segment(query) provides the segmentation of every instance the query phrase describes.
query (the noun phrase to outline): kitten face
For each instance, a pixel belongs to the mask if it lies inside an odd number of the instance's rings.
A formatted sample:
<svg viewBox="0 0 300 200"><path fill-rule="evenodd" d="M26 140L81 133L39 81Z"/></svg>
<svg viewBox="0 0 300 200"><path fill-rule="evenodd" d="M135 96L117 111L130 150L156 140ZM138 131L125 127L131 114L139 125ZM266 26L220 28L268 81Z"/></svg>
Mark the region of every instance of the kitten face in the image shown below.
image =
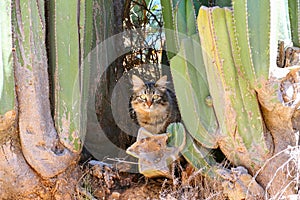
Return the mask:
<svg viewBox="0 0 300 200"><path fill-rule="evenodd" d="M166 90L167 77L165 76L161 77L156 83L145 83L138 77L134 75L133 74L132 80L134 93L132 103L135 108L135 109L139 109L144 111L147 112L155 111L157 109L162 109L162 106L166 106L167 102L164 96L164 94Z"/></svg>

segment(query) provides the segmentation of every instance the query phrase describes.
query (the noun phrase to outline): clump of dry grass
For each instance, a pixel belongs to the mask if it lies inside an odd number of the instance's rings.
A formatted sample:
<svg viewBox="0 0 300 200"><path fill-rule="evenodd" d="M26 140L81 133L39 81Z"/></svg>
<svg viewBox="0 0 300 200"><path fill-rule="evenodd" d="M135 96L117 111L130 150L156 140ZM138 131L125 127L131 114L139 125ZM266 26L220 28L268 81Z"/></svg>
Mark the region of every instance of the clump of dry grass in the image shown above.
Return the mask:
<svg viewBox="0 0 300 200"><path fill-rule="evenodd" d="M132 174L128 173L120 172L113 166L109 164L103 162L95 161L96 164L83 163L81 167L82 174L77 187L77 193L78 199L122 199L121 194L126 190L140 182L141 174Z"/></svg>
<svg viewBox="0 0 300 200"><path fill-rule="evenodd" d="M201 170L194 171L194 169L189 165L184 169L179 165L177 165L177 171L181 175L176 177L175 173L173 176L172 184L163 184L161 189L159 198L163 200L173 200L177 199L188 200L193 200L200 199L207 200L211 199L218 200L223 200L227 199L225 194L223 193L223 189L220 181L216 180L212 180L212 179L205 176L201 175Z"/></svg>
<svg viewBox="0 0 300 200"><path fill-rule="evenodd" d="M116 174L113 173L108 167L97 165L92 166L87 164L82 166L81 165L83 173L79 181L79 185L77 187L77 191L79 199L106 199L106 198L110 193L110 189L113 185L115 177L116 179Z"/></svg>
<svg viewBox="0 0 300 200"><path fill-rule="evenodd" d="M201 175L200 170L196 171L190 166L184 168L178 163L173 164L173 179L158 178L152 179L148 179L139 174L121 173L107 166L102 166L96 165L92 166L87 164L81 166L83 173L79 181L79 184L77 188L77 195L78 199L147 199L159 199L166 200L185 199L189 200L204 199L225 200L226 198L222 191L221 183L216 180L211 180Z"/></svg>

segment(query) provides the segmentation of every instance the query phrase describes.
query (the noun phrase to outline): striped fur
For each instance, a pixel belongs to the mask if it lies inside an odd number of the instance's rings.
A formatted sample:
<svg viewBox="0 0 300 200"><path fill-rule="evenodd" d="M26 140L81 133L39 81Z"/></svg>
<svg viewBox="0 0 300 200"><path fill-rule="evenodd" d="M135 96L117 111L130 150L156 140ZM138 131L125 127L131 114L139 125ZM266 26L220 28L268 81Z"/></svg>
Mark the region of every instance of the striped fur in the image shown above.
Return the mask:
<svg viewBox="0 0 300 200"><path fill-rule="evenodd" d="M137 76L133 75L132 79L133 87L133 93L131 96L129 104L129 109L131 118L140 126L143 127L149 131L154 134L163 133L165 132L168 125L173 122L177 122L181 121L180 113L178 107L175 95L171 90L166 87L167 81L167 77L165 76L161 77L157 82L151 82L145 83Z"/></svg>

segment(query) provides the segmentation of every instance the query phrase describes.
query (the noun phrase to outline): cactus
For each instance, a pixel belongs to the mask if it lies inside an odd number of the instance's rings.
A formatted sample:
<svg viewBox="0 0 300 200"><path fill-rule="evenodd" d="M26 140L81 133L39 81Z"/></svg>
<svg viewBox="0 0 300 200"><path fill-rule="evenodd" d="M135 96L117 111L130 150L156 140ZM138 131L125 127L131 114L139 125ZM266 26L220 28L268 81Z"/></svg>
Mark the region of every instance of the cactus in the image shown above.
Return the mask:
<svg viewBox="0 0 300 200"><path fill-rule="evenodd" d="M164 22L166 30L167 49L169 54L169 60L171 54L179 52L177 56L171 61L171 65L172 75L175 80L174 83L176 92L185 94L181 96L178 96L181 109L181 113L185 121L187 127L191 129L197 129L190 131L192 135L194 132L197 137L202 137L209 136L211 141L207 140L207 144L203 144L203 145L211 148L216 146L213 137L213 133L217 132L218 127L214 113L213 108L205 104L206 99L209 98L208 84L203 59L201 53L201 47L199 44L199 37L197 33L196 18L196 13L192 1L188 0L186 1L162 1ZM193 102L194 107L187 106L183 108L183 106L187 105L191 99ZM203 133L209 131L212 135L206 134ZM201 112L206 114L200 115ZM184 35L185 31L188 35ZM200 135L196 133L200 131ZM186 37L191 35L191 38ZM185 95L189 96L187 99ZM170 15L167 13L173 13ZM177 46L171 46L175 44ZM194 82L190 80L196 80Z"/></svg>
<svg viewBox="0 0 300 200"><path fill-rule="evenodd" d="M14 76L13 65L12 50L13 52L12 43L12 39L11 24L12 20L11 15L11 1L1 1L0 4L0 131L10 129L14 123L16 118L15 106L14 87Z"/></svg>
<svg viewBox="0 0 300 200"><path fill-rule="evenodd" d="M207 79L207 75L204 66L201 47L199 43L200 39L197 33L196 12L192 1L188 0L186 1L161 1L163 8L164 23L166 30L167 47L169 59L171 58L171 70L174 81L175 93L183 95L177 95L180 110L186 127L188 131L186 148L181 152L186 159L195 167L205 169L206 173L213 163L212 158L206 158L198 153L204 151L203 155L208 155L209 149L204 148L217 148L217 136L219 129L214 109L207 101L210 101L210 97ZM199 3L194 5L199 8ZM176 57L172 57L177 53ZM167 14L172 12L172 15ZM182 34L187 32L187 35Z"/></svg>
<svg viewBox="0 0 300 200"><path fill-rule="evenodd" d="M50 49L50 63L53 76L54 74L53 83L53 92L55 101L54 104L54 116L55 126L58 132L60 138L64 145L73 151L77 151L81 148L79 132L80 128L80 81L79 77L81 73L79 72L80 57L79 44L78 46L79 38L79 34L77 16L77 2L63 1L50 1ZM68 123L68 128L64 127Z"/></svg>
<svg viewBox="0 0 300 200"><path fill-rule="evenodd" d="M275 10L279 7L279 3L267 1L260 1L258 4L250 1L232 1L232 8L221 8L217 7L209 8L202 6L199 11L197 22L201 44L198 38L190 32L186 31L186 37L178 34L185 32L175 27L186 27L185 30L195 30L196 25L182 20L176 22L176 16L191 16L180 10L186 10L182 0L180 4L173 0L172 3L162 2L165 10L165 15L170 12L168 8L173 8L173 15L164 17L167 28L171 28L176 33L166 35L168 51L179 53L171 58L171 71L173 76L175 89L183 119L189 134L198 142L206 148L215 148L219 146L228 159L235 165L245 165L252 173L260 168L264 162L269 152L264 136L264 126L259 103L256 96L256 88L261 87L262 81L267 81L269 74L269 69L276 59L276 49L270 49L270 44L279 38L279 34L288 36L277 30L284 21L271 19L271 9ZM168 46L175 37L175 44L179 47ZM183 1L188 5L192 1ZM229 2L223 2L222 7ZM170 5L177 5L176 9ZM244 154L238 153L240 149ZM187 140L187 144L193 140ZM209 105L205 100L210 101ZM270 32L274 33L271 37ZM187 17L191 21L195 21Z"/></svg>
<svg viewBox="0 0 300 200"><path fill-rule="evenodd" d="M165 32L166 36L166 40L168 52L168 58L171 59L179 51L181 44L182 39L186 39L186 36L191 36L198 33L197 32L196 19L198 11L201 6L209 6L213 1L216 5L223 6L231 6L231 0L218 0L212 1L208 0L185 0L181 1L177 0L165 0L161 2L163 15L164 27L166 30Z"/></svg>
<svg viewBox="0 0 300 200"><path fill-rule="evenodd" d="M169 135L168 142L168 146L170 146L173 148L178 148L179 152L185 157L188 162L192 164L195 168L201 169L204 174L207 174L212 177L214 176L216 171L212 170L212 166L216 164L210 152L207 148L205 148L199 143L195 141L194 140L190 135L186 133L185 128L181 123L173 123L168 126L166 133L167 132ZM173 155L175 155L174 152Z"/></svg>
<svg viewBox="0 0 300 200"><path fill-rule="evenodd" d="M233 8L234 22L234 27L236 32L237 46L244 51L239 51L241 62L241 67L245 73L245 75L249 81L252 88L254 88L256 83L257 79L267 79L269 74L269 54L270 32L270 1L260 1L256 3L249 1L244 0L242 1L232 1Z"/></svg>
<svg viewBox="0 0 300 200"><path fill-rule="evenodd" d="M289 8L291 29L292 39L294 45L299 47L300 45L300 37L299 39L300 33L300 27L299 29L300 23L299 24L300 18L300 13L299 15L300 9L300 4L299 0L288 0L288 4Z"/></svg>
<svg viewBox="0 0 300 200"><path fill-rule="evenodd" d="M180 110L188 132L186 146L192 146L191 144L199 144L207 148L214 148L219 147L226 157L234 165L244 165L251 173L255 173L263 166L269 171L275 168L279 168L283 161L270 163L267 167L263 165L269 156L282 150L295 143L294 139L288 136L292 131L291 119L295 108L284 108L278 99L276 87L268 87L274 83L269 80L269 70L274 70L276 66L277 44L280 39L288 42L292 40L297 44L298 36L298 1L286 1L284 5L276 1L270 1L266 0L257 2L243 0L239 1L232 0L232 8L208 7L202 6L198 12L197 22L200 40L195 36L187 32L185 37L181 35L180 40L175 40L176 44L181 46L174 49L172 45L168 45L180 31L173 27L187 27L186 30L194 30L196 25L189 23L182 25L183 21L177 22L175 18L180 11L184 17L188 15L180 9L176 9L171 17L163 19L170 21L164 23L177 33L167 34L167 50L178 54L171 58L171 70ZM204 169L216 166L214 160L204 159L204 156L193 149L185 148L185 152L181 152L195 167ZM282 172L277 174L276 181L272 178L274 188L267 190L273 195L272 189L281 187L286 175ZM259 178L263 187L269 185L270 177L269 173L262 173ZM220 170L214 170L209 176L215 176ZM291 194L292 190L287 186L286 192ZM291 20L292 34L290 34L290 27L289 20ZM183 5L181 0L181 4L171 1L175 5ZM278 123L279 118L285 122ZM266 132L265 126L269 129ZM200 160L197 165L196 160Z"/></svg>
<svg viewBox="0 0 300 200"><path fill-rule="evenodd" d="M217 176L215 171L216 165L217 164L212 155L209 149L206 148L196 141L189 135L187 133L186 143L185 148L184 148L180 151L183 156L191 165L197 169L201 169L202 174L212 178Z"/></svg>
<svg viewBox="0 0 300 200"><path fill-rule="evenodd" d="M180 50L177 56L173 57L171 61L171 69L176 93L184 95L177 95L178 100L181 113L186 126L191 135L199 142L207 148L217 148L217 139L216 135L218 131L218 125L216 119L215 113L212 106L206 104L206 100L209 96L208 85L206 77L206 72L203 65L198 65L198 63L204 63L201 54L197 56L197 53L201 52L201 48L197 40L189 39L184 39ZM192 101L194 106L190 106Z"/></svg>
<svg viewBox="0 0 300 200"><path fill-rule="evenodd" d="M183 33L190 36L197 33L196 25L196 14L193 2L192 0L179 1L173 0L169 0L165 1L161 1L163 13L164 27L168 30L164 33L166 34L166 39L168 51L168 55L169 59L176 55L180 48L182 37L184 36ZM196 7L200 7L199 2Z"/></svg>
<svg viewBox="0 0 300 200"><path fill-rule="evenodd" d="M44 6L44 1L38 2L29 0L27 1L14 1L12 16L13 21L14 45L16 50L14 54L15 74L15 79L17 87L16 92L18 100L18 106L21 111L19 114L19 127L21 144L24 157L31 167L37 171L43 177L52 177L65 170L76 157L67 149L60 147L55 129L53 125L52 117L50 111L49 92L48 71L47 56L45 42L45 29L46 25L45 20ZM59 148L60 153L56 152Z"/></svg>
<svg viewBox="0 0 300 200"><path fill-rule="evenodd" d="M16 92L18 99L18 105L20 110L19 117L20 137L24 156L31 167L44 177L52 177L65 170L76 158L82 147L81 142L85 135L87 113L86 112L87 97L89 78L89 67L86 63L81 66L82 59L89 53L91 44L91 38L88 31L82 30L86 27L91 28L91 22L84 16L90 14L92 7L90 2L81 1L78 5L77 2L61 1L52 1L48 2L42 1L29 0L27 1L14 1L12 16L13 21L14 45L16 50L14 54L15 71L16 83L17 87ZM53 100L52 105L54 108L54 121L52 118L50 108L49 94L52 94ZM50 80L53 83L49 83L48 72L48 67L51 75ZM46 40L46 25L49 31L48 37ZM46 53L46 41L49 42L48 51ZM47 56L49 56L49 67L47 60ZM48 8L45 13L45 6ZM53 88L48 88L50 84ZM52 93L49 89L53 89Z"/></svg>
<svg viewBox="0 0 300 200"><path fill-rule="evenodd" d="M93 11L92 13L93 7L93 1L80 1L81 3L81 8L80 19L82 19L80 23L80 30L83 30L80 36L81 46L81 57L79 69L80 69L80 91L81 95L80 102L80 137L81 141L84 142L85 134L86 134L87 120L87 106L89 94L90 73L90 63L86 62L85 61L89 55L89 54L92 50L93 30Z"/></svg>
<svg viewBox="0 0 300 200"><path fill-rule="evenodd" d="M0 4L0 115L3 115L9 111L14 110L14 76L13 72L12 51L12 43L11 20L11 1L1 1Z"/></svg>
<svg viewBox="0 0 300 200"><path fill-rule="evenodd" d="M216 8L201 8L199 12L198 23L199 29L199 33L203 50L203 54L206 59L205 65L208 76L209 86L217 118L220 125L221 140L219 141L219 145L223 152L234 164L258 168L263 161L265 156L268 152L263 137L263 125L258 103L255 95L255 91L250 87L250 80L245 77L245 73L239 51L235 37L235 31L232 16L232 11L228 8L223 9L215 7ZM236 149L243 149L243 154L241 157ZM255 157L252 164L248 162ZM255 77L253 70L253 75L247 75L250 77ZM256 155L258 149L259 155Z"/></svg>

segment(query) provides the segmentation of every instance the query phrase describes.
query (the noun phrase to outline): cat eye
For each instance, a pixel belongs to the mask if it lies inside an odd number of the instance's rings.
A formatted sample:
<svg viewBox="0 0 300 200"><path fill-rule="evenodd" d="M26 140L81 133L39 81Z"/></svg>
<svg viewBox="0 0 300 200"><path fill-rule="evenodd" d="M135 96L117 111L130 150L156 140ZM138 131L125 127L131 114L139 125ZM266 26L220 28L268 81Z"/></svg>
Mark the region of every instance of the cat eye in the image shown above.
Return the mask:
<svg viewBox="0 0 300 200"><path fill-rule="evenodd" d="M157 100L161 97L159 95L155 94L151 97L155 100Z"/></svg>
<svg viewBox="0 0 300 200"><path fill-rule="evenodd" d="M145 100L147 99L147 96L144 94L143 94L139 96L140 99Z"/></svg>

